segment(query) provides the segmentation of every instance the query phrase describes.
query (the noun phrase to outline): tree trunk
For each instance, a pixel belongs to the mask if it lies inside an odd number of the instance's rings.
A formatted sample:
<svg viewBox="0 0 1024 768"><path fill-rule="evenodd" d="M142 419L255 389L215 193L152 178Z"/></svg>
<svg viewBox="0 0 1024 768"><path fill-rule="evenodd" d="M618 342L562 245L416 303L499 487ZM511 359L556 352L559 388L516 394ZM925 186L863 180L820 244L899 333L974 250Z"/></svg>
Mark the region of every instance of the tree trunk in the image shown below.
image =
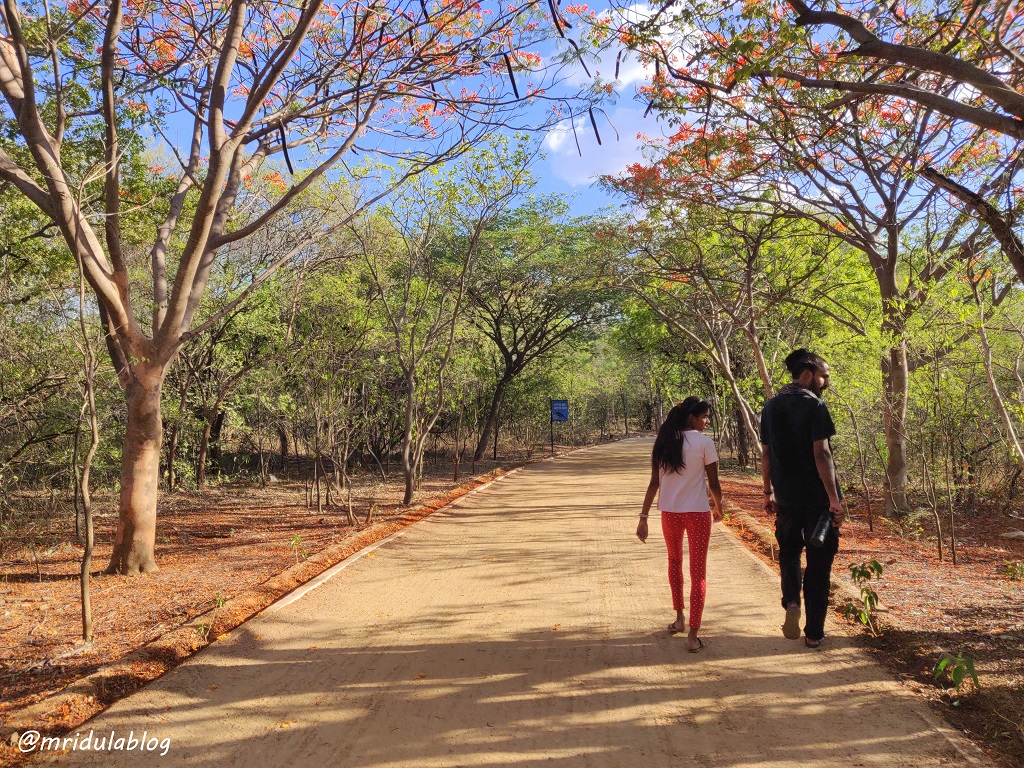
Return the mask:
<svg viewBox="0 0 1024 768"><path fill-rule="evenodd" d="M179 423L175 422L170 431L170 434L166 459L166 474L167 490L172 493L176 488L176 484L175 463L177 459L177 454L179 427Z"/></svg>
<svg viewBox="0 0 1024 768"><path fill-rule="evenodd" d="M156 518L162 434L162 419L160 403L164 372L163 368L138 365L126 391L127 409L127 423L122 449L122 468L118 526L112 556L105 573L131 575L153 572L158 569L155 559Z"/></svg>
<svg viewBox="0 0 1024 768"><path fill-rule="evenodd" d="M75 534L77 539L81 541L84 537L83 528L85 524L84 513L81 502L81 492L79 461L79 444L81 432L81 422L87 408L86 403L84 403L77 423L74 437L71 464L73 503L75 515Z"/></svg>
<svg viewBox="0 0 1024 768"><path fill-rule="evenodd" d="M207 458L210 440L213 424L209 412L206 412L204 420L204 428L201 439L200 447L196 464L196 485L200 488L204 487L205 483Z"/></svg>
<svg viewBox="0 0 1024 768"><path fill-rule="evenodd" d="M226 416L226 412L221 407L218 411L211 429L207 445L207 455L208 461L212 463L213 471L215 475L220 476L223 470L223 454L221 440L220 440Z"/></svg>
<svg viewBox="0 0 1024 768"><path fill-rule="evenodd" d="M289 448L288 435L284 425L279 422L274 425L277 432L279 441L279 451L281 460L280 471L284 471L289 453Z"/></svg>
<svg viewBox="0 0 1024 768"><path fill-rule="evenodd" d="M215 472L220 475L220 461L221 455L219 441L225 415L222 406L229 393L242 377L250 370L252 366L245 366L228 380L220 389L212 409L204 411L204 429L196 471L197 485L202 488L205 481L208 456L212 456L217 462Z"/></svg>
<svg viewBox="0 0 1024 768"><path fill-rule="evenodd" d="M84 314L85 294L85 275L80 271L79 318L85 350L83 411L88 410L90 431L90 443L83 461L80 474L76 478L76 500L80 494L84 528L84 550L80 568L80 592L82 611L82 635L84 643L91 644L93 640L93 624L90 588L92 559L94 548L94 523L91 497L90 478L91 466L100 441L95 395L95 380L96 360L93 346L87 330ZM75 438L75 462L77 471L78 444L81 422L81 413ZM77 523L77 507L76 503L76 527Z"/></svg>
<svg viewBox="0 0 1024 768"><path fill-rule="evenodd" d="M1024 467L1024 449L1019 438L1012 418L1007 408L995 377L992 358L992 349L988 339L984 306L979 293L977 282L971 274L973 292L978 312L978 324L979 340L981 344L985 374L994 405L1007 432L1013 455L1019 466ZM954 447L950 445L950 454L954 456Z"/></svg>
<svg viewBox="0 0 1024 768"><path fill-rule="evenodd" d="M168 492L172 492L176 489L177 481L175 470L179 441L179 434L184 421L187 395L190 376L185 376L180 384L177 417L173 420L170 430L165 466Z"/></svg>
<svg viewBox="0 0 1024 768"><path fill-rule="evenodd" d="M749 434L748 430L741 427L737 432L736 446L738 463L743 467L747 467L749 463L750 447L748 438ZM744 418L741 405L737 404L734 413L737 423L741 425L745 424Z"/></svg>
<svg viewBox="0 0 1024 768"><path fill-rule="evenodd" d="M869 532L873 532L873 513L871 504L870 491L867 481L867 475L860 430L858 424L855 411L849 403L842 399L838 398L847 410L850 416L854 436L861 481L865 501L867 517L868 527Z"/></svg>
<svg viewBox="0 0 1024 768"><path fill-rule="evenodd" d="M404 430L402 444L402 469L405 480L405 490L403 498L403 505L410 505L415 489L415 465L413 459L413 436L415 409L416 385L414 376L410 373L406 375L406 387L407 397Z"/></svg>
<svg viewBox="0 0 1024 768"><path fill-rule="evenodd" d="M908 370L906 344L902 319L890 316L883 322L883 333L893 339L893 344L882 361L883 385L883 426L887 451L885 484L886 514L898 514L908 509L907 488L908 479L906 421L908 389Z"/></svg>
<svg viewBox="0 0 1024 768"><path fill-rule="evenodd" d="M489 412L476 449L472 460L477 461L481 460L486 450L492 434L495 429L502 398L505 389L509 381L507 378L503 378L498 382L493 395Z"/></svg>

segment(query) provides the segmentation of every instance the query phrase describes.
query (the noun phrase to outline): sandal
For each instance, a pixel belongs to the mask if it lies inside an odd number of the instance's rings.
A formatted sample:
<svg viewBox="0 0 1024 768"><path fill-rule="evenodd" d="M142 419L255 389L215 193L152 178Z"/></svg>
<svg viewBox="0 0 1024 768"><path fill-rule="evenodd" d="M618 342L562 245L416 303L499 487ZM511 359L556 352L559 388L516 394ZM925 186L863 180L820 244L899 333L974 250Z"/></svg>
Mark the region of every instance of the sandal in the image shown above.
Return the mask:
<svg viewBox="0 0 1024 768"><path fill-rule="evenodd" d="M782 629L784 636L788 639L794 640L800 638L800 625L801 610L799 603L791 603L786 607L785 620Z"/></svg>
<svg viewBox="0 0 1024 768"><path fill-rule="evenodd" d="M686 632L686 628L680 629L675 626L675 622L668 625L667 630L670 635L674 635L679 633Z"/></svg>
<svg viewBox="0 0 1024 768"><path fill-rule="evenodd" d="M805 637L804 640L806 647L812 649L819 649L822 644L822 639L813 640L809 638Z"/></svg>
<svg viewBox="0 0 1024 768"><path fill-rule="evenodd" d="M705 648L705 644L703 640L698 637L697 639L699 644L697 648L688 648L688 653L697 653L701 650Z"/></svg>

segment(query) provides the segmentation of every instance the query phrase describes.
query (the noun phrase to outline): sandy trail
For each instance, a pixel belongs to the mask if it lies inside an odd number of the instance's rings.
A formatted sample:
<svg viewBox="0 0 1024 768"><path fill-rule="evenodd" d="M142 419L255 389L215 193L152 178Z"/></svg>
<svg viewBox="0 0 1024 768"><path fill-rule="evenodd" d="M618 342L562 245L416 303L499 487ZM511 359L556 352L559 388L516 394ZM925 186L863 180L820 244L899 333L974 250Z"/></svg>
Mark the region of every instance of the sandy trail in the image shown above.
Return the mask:
<svg viewBox="0 0 1024 768"><path fill-rule="evenodd" d="M170 739L169 752L72 752L58 758L76 765L330 766L388 768L479 766L711 766L960 766L967 761L934 726L921 705L834 626L823 653L781 637L776 577L719 524L714 526L709 563L709 590L703 632L709 646L699 654L686 654L685 639L668 637L663 629L672 617L659 524L645 547L634 538L636 515L645 488L650 441L635 439L582 451L555 461L533 465L407 530L406 534L353 563L319 588L284 607L246 623L174 671L86 724L77 733Z"/></svg>

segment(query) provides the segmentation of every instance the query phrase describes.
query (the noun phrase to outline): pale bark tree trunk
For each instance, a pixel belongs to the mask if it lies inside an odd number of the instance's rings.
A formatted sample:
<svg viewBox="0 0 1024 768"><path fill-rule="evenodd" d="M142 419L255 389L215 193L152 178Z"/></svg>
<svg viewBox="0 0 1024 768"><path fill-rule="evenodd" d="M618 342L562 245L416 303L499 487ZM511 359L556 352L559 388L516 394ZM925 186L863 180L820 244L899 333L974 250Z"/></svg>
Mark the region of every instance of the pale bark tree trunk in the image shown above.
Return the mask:
<svg viewBox="0 0 1024 768"><path fill-rule="evenodd" d="M886 513L890 514L908 509L907 490L908 477L907 468L906 414L907 400L907 378L905 341L900 346L892 349L883 361L883 382L885 394L883 409L883 424L887 452L885 481Z"/></svg>
<svg viewBox="0 0 1024 768"><path fill-rule="evenodd" d="M160 366L149 367L138 363L126 392L128 418L122 449L122 466L118 524L114 547L106 572L130 575L158 571L155 558L156 519L162 434L161 393L165 370Z"/></svg>
<svg viewBox="0 0 1024 768"><path fill-rule="evenodd" d="M852 428L855 440L860 478L865 501L867 516L868 528L869 532L873 532L873 510L871 504L870 491L867 480L867 475L860 429L859 428L855 410L847 401L837 396L838 400L846 409L849 414Z"/></svg>
<svg viewBox="0 0 1024 768"><path fill-rule="evenodd" d="M774 388L765 358L757 329L757 320L761 317L757 311L754 295L754 271L752 267L752 259L748 259L747 268L744 274L745 279L744 290L745 303L748 316L746 322L740 324L743 332L747 336L755 361L766 399L774 396Z"/></svg>
<svg viewBox="0 0 1024 768"><path fill-rule="evenodd" d="M90 587L92 562L94 547L94 524L90 482L91 466L100 441L95 394L95 381L96 359L92 342L86 325L84 312L86 287L81 262L79 262L80 287L79 292L79 322L83 337L84 357L84 406L89 418L90 443L83 461L77 489L80 493L84 528L84 549L80 567L80 595L82 611L82 635L84 643L91 644L93 640L93 623Z"/></svg>
<svg viewBox="0 0 1024 768"><path fill-rule="evenodd" d="M986 321L984 305L978 289L978 282L974 276L970 275L972 289L978 312L978 329L983 355L983 360L986 378L994 404L1007 431L1007 436L1012 447L1014 457L1019 466L1024 467L1024 449L1019 438L1012 418L1007 408L994 374L992 359L992 351L986 328Z"/></svg>
<svg viewBox="0 0 1024 768"><path fill-rule="evenodd" d="M766 399L773 397L775 393L767 363L764 357L763 351L758 333L757 334L755 323L752 321L743 326L743 330L749 341L751 350L754 357L761 383L764 390Z"/></svg>
<svg viewBox="0 0 1024 768"><path fill-rule="evenodd" d="M757 415L744 395L732 370L732 360L727 336L723 334L716 337L709 325L708 330L716 353L714 357L715 361L719 363L720 372L728 385L736 403L743 427L753 444L759 444L759 432L757 424Z"/></svg>

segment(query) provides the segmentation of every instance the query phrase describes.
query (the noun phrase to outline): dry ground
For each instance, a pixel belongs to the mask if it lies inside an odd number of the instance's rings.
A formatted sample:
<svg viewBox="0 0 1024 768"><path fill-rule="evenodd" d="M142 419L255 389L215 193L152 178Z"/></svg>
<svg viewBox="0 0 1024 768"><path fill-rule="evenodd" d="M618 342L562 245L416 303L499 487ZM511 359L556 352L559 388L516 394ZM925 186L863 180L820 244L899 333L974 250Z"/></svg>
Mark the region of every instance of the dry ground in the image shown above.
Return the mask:
<svg viewBox="0 0 1024 768"><path fill-rule="evenodd" d="M24 519L26 524L6 536L0 568L0 728L22 711L47 700L70 684L118 660L234 598L246 598L227 603L197 645L203 645L282 594L348 554L347 541L361 547L400 528L411 511L400 504L402 488L398 477L385 484L377 475L356 480L353 506L359 522L349 526L345 509L307 509L305 484L287 480L262 487L240 484L212 485L204 490L162 495L157 535L158 573L130 579L103 575L116 525L116 498L101 493L96 500L96 549L91 573L95 643L82 653L78 571L83 548L74 541L70 509ZM67 729L156 676L195 649L185 641L167 658L133 663L131 671L104 680L96 702L58 702L45 719L54 733ZM449 465L431 466L421 485L412 517L427 513L506 467L516 465L516 459L502 463L479 462L472 477L470 463L463 463L458 484ZM0 765L19 756L0 744ZM371 504L376 509L372 523L365 522ZM323 552L336 553L328 561L318 556ZM291 578L274 579L287 570Z"/></svg>
<svg viewBox="0 0 1024 768"><path fill-rule="evenodd" d="M174 670L79 728L103 735L145 732L155 746L166 739L167 756L73 751L48 758L66 765L132 768L147 764L339 768L551 768L621 768L628 765L694 765L709 768L778 768L806 764L825 767L935 768L968 763L976 752L945 737L920 701L860 649L841 625L831 624L828 649L816 652L781 636L776 576L721 525L714 525L709 558L709 597L701 632L708 645L698 654L686 653L686 643L664 631L672 615L664 571L666 550L656 539L643 546L634 535L639 496L645 484L650 440L635 440L581 451L555 461L531 465L482 492L405 530L404 535L356 560L302 599L270 607Z"/></svg>
<svg viewBox="0 0 1024 768"><path fill-rule="evenodd" d="M36 549L6 547L0 571L0 720L6 720L29 705L213 608L217 602L262 585L303 558L351 539L367 526L348 527L342 510L318 513L305 507L303 485L282 483L266 489L219 486L203 493L164 497L158 546L160 573L133 580L96 576L93 587L98 642L86 653L57 658L76 648L79 629L76 571L80 548L59 542L67 540L68 519L55 520L50 531L35 530ZM1020 583L1005 576L1006 564L1024 561L1024 542L999 535L1024 527L1010 512L990 511L962 523L957 566L938 560L927 527L920 537L902 536L883 524L869 534L862 511L857 509L845 531L837 572L850 563L876 558L886 567L877 589L885 605L883 637L864 641L954 725L968 732L1003 766L1024 767L1024 609ZM982 689L957 696L934 685L929 669L942 651L965 652L975 660L982 682ZM399 517L397 486L366 485L358 490L357 509L362 517L371 499L382 505L378 517L385 525ZM734 472L726 478L727 499L757 516L761 499L758 479ZM99 522L99 545L94 572L104 567L114 520L110 500ZM153 675L140 668L136 679L128 679L101 695L100 705L108 704ZM422 493L442 502L453 485L447 476L428 478ZM54 728L73 728L92 711L51 712ZM0 762L17 756L0 751ZM223 630L214 625L211 636Z"/></svg>

